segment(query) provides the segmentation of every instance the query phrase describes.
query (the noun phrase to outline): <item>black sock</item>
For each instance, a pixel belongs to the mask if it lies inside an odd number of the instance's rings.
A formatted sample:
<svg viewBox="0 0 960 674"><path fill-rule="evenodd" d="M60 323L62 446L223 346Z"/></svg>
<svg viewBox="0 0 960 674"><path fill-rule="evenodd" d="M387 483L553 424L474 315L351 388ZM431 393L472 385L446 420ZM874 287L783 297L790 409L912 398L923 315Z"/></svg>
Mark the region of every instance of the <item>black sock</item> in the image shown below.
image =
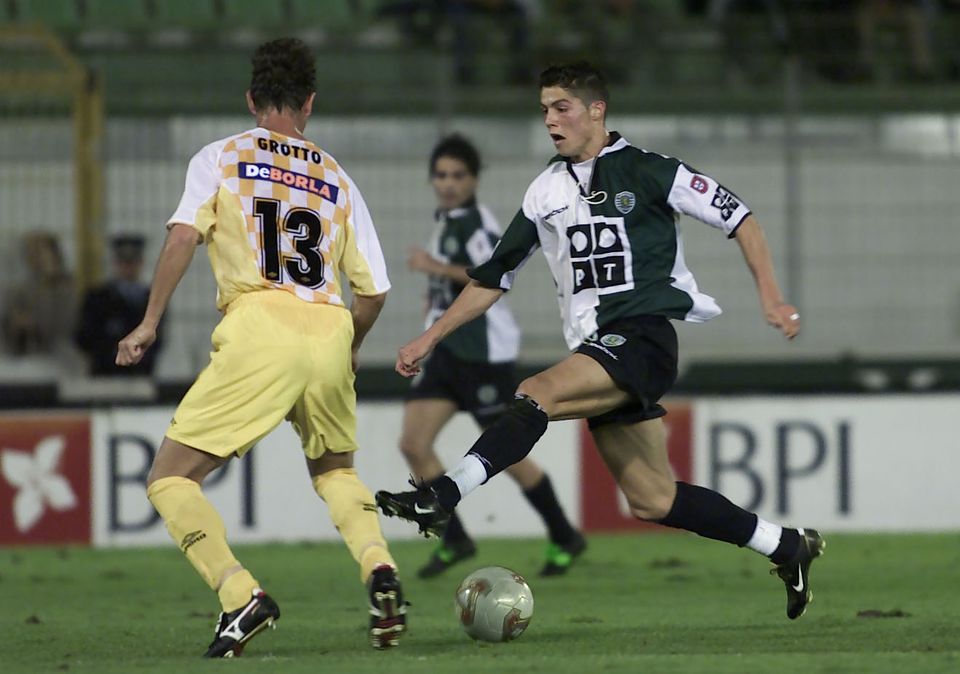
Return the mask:
<svg viewBox="0 0 960 674"><path fill-rule="evenodd" d="M548 475L544 474L540 482L532 488L523 492L529 502L539 514L547 527L551 542L562 546L571 543L576 536L576 532L567 519L564 512L557 499Z"/></svg>
<svg viewBox="0 0 960 674"><path fill-rule="evenodd" d="M487 480L526 457L546 430L549 419L547 415L533 399L523 394L518 394L503 413L487 427L468 452L478 457L486 469Z"/></svg>
<svg viewBox="0 0 960 674"><path fill-rule="evenodd" d="M461 499L461 495L459 489L452 479L445 475L433 481L431 487L436 495L440 505L445 511L452 514Z"/></svg>
<svg viewBox="0 0 960 674"><path fill-rule="evenodd" d="M444 544L456 544L465 542L471 540L456 512L451 512L450 519L443 536L443 540ZM438 484L445 476L441 475L440 477L426 481L426 485L434 488L436 492Z"/></svg>
<svg viewBox="0 0 960 674"><path fill-rule="evenodd" d="M451 513L449 522L443 536L443 540L444 544L453 544L453 545L465 543L470 541L470 537L465 530L461 521L456 512Z"/></svg>
<svg viewBox="0 0 960 674"><path fill-rule="evenodd" d="M698 486L678 481L676 497L670 511L660 524L671 527L688 530L704 537L743 546L750 540L756 528L757 516L737 506L717 492Z"/></svg>
<svg viewBox="0 0 960 674"><path fill-rule="evenodd" d="M777 548L768 558L775 564L781 564L789 562L795 557L800 545L800 535L798 529L783 527L780 541Z"/></svg>
<svg viewBox="0 0 960 674"><path fill-rule="evenodd" d="M519 393L505 411L485 430L467 453L476 456L481 462L486 470L487 480L526 457L536 443L546 430L549 419L547 415L532 398ZM452 513L462 497L456 484L446 475L434 481L433 488L443 509Z"/></svg>

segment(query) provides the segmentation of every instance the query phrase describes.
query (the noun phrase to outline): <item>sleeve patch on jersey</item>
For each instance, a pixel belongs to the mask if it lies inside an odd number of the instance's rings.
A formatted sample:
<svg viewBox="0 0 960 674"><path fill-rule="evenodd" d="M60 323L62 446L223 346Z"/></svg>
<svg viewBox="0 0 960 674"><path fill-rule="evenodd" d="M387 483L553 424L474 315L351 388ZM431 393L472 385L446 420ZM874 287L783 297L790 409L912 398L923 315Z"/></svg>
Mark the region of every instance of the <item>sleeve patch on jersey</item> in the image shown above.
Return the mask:
<svg viewBox="0 0 960 674"><path fill-rule="evenodd" d="M694 174L691 179L690 187L701 194L705 194L708 189L708 184L706 179L702 176Z"/></svg>
<svg viewBox="0 0 960 674"><path fill-rule="evenodd" d="M239 177L245 179L260 179L284 185L291 188L306 191L332 202L336 203L340 187L336 186L313 177L273 166L269 164L239 162Z"/></svg>
<svg viewBox="0 0 960 674"><path fill-rule="evenodd" d="M740 207L740 203L734 195L722 187L718 185L712 200L711 205L719 210L721 218L725 222L729 221L735 211Z"/></svg>

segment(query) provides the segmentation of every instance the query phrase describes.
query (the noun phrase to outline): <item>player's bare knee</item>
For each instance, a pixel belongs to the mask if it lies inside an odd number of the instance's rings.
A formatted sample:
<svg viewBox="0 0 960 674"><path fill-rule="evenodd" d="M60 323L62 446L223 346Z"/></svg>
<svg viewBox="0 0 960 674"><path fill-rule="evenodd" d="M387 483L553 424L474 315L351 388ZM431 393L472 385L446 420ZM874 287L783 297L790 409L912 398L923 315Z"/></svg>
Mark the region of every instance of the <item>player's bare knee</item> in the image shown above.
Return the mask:
<svg viewBox="0 0 960 674"><path fill-rule="evenodd" d="M644 490L628 489L623 489L632 516L642 521L659 521L664 519L671 510L674 498L670 491L665 489Z"/></svg>
<svg viewBox="0 0 960 674"><path fill-rule="evenodd" d="M161 479L172 477L191 477L181 470L176 470L160 461L154 460L146 478L145 484L145 488L149 489L151 485Z"/></svg>
<svg viewBox="0 0 960 674"><path fill-rule="evenodd" d="M399 448L404 457L409 461L416 461L425 458L431 450L430 446L414 438L402 436L399 443Z"/></svg>
<svg viewBox="0 0 960 674"><path fill-rule="evenodd" d="M153 483L157 481L159 478L156 474L152 467L146 478L144 486L146 490L149 490Z"/></svg>
<svg viewBox="0 0 960 674"><path fill-rule="evenodd" d="M549 383L545 378L540 375L536 375L522 381L516 390L516 394L526 396L536 403L549 417L555 406L555 401L552 395Z"/></svg>
<svg viewBox="0 0 960 674"><path fill-rule="evenodd" d="M670 513L670 508L673 504L666 499L657 498L634 501L628 500L630 507L630 514L637 518L646 522L658 522Z"/></svg>

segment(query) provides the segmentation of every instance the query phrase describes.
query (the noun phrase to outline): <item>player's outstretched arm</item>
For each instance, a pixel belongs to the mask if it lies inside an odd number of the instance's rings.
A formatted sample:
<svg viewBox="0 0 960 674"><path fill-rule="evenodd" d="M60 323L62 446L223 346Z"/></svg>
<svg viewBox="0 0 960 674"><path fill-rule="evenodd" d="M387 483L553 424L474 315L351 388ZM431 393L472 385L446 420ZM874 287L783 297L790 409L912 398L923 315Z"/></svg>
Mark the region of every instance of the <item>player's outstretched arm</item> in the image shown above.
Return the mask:
<svg viewBox="0 0 960 674"><path fill-rule="evenodd" d="M756 218L752 214L747 216L736 231L735 236L755 281L764 315L768 323L782 332L789 339L793 339L800 331L800 317L797 308L785 301L776 279L771 256L762 228Z"/></svg>
<svg viewBox="0 0 960 674"><path fill-rule="evenodd" d="M487 288L472 279L453 303L435 323L420 336L399 349L395 371L406 377L415 376L420 370L420 364L442 339L459 327L485 313L503 294L504 290Z"/></svg>
<svg viewBox="0 0 960 674"><path fill-rule="evenodd" d="M355 373L359 365L358 356L359 350L365 337L377 319L385 303L387 292L376 295L366 296L357 294L353 296L350 309L353 321L354 333L352 345L352 368Z"/></svg>
<svg viewBox="0 0 960 674"><path fill-rule="evenodd" d="M199 241L197 230L187 224L174 224L169 231L156 266L144 318L138 326L119 342L116 365L127 366L138 363L155 340L157 327L173 293L189 265Z"/></svg>
<svg viewBox="0 0 960 674"><path fill-rule="evenodd" d="M422 248L412 247L408 250L407 264L410 270L419 272L429 275L447 277L459 285L466 286L471 280L467 273L468 267L466 266L445 263L435 258Z"/></svg>

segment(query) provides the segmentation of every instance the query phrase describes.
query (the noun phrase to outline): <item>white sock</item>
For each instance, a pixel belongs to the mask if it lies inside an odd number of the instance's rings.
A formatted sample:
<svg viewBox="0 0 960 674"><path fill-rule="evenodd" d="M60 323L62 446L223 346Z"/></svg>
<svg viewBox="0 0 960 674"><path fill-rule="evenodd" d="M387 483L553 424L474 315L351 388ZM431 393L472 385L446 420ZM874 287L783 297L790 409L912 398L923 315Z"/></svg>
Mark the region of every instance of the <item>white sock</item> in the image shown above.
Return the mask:
<svg viewBox="0 0 960 674"><path fill-rule="evenodd" d="M752 536L745 546L765 556L769 556L775 552L780 542L782 531L782 526L768 522L758 516L756 528Z"/></svg>
<svg viewBox="0 0 960 674"><path fill-rule="evenodd" d="M461 460L458 465L446 474L457 486L462 498L484 483L487 479L487 471L482 461L476 456L472 454L467 454Z"/></svg>

